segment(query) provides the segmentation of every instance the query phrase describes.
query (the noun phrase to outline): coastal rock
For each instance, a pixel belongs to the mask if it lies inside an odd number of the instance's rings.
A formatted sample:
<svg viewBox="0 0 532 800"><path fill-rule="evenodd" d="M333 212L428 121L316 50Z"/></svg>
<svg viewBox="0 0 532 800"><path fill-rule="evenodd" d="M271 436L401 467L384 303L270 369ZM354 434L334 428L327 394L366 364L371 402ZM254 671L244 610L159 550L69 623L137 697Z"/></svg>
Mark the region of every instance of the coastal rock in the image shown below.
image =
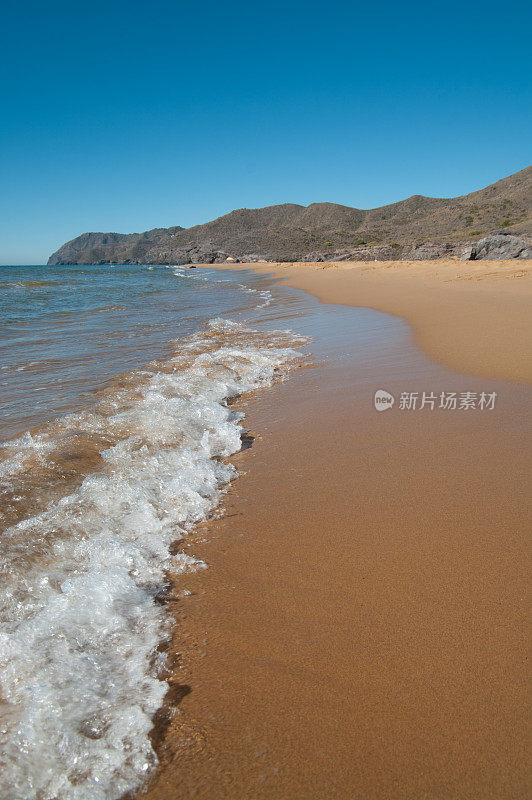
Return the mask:
<svg viewBox="0 0 532 800"><path fill-rule="evenodd" d="M403 258L407 260L431 260L443 258L451 258L458 255L457 249L459 252L462 248L450 243L416 243L411 249L404 251Z"/></svg>
<svg viewBox="0 0 532 800"><path fill-rule="evenodd" d="M485 259L489 260L520 259L532 259L532 245L523 238L503 232L496 232L482 239L472 248L470 260L476 260Z"/></svg>
<svg viewBox="0 0 532 800"><path fill-rule="evenodd" d="M474 248L474 245L468 245L463 247L461 252L460 255L460 260L464 261L467 260L472 260L472 256Z"/></svg>
<svg viewBox="0 0 532 800"><path fill-rule="evenodd" d="M197 263L205 264L226 262L232 256L223 250L218 249L209 243L199 243L193 242L183 247L176 248L174 247L164 248L158 247L151 250L149 254L149 261L146 263L159 263L163 264L172 263L182 265ZM237 261L234 257L232 261Z"/></svg>
<svg viewBox="0 0 532 800"><path fill-rule="evenodd" d="M244 253L239 259L240 262L245 263L256 263L261 262L267 260L258 253Z"/></svg>

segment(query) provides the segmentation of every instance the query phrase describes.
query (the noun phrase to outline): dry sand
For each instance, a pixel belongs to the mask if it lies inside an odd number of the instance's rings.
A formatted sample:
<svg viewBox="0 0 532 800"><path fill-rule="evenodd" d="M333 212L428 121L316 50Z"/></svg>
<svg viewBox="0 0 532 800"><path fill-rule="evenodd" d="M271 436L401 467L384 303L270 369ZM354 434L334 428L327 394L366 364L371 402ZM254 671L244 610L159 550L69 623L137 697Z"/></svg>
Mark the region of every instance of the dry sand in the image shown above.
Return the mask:
<svg viewBox="0 0 532 800"><path fill-rule="evenodd" d="M530 425L530 388L464 377L434 365L407 343L402 363L325 362L295 373L288 382L246 402L247 425L257 437L252 447L233 459L244 472L228 495L226 516L205 526L187 545L187 551L206 560L210 569L175 581L176 634L170 703L178 713L160 719L154 736L161 762L143 800L510 800L530 797L526 696L528 539L531 528L528 477L532 465L524 425ZM510 278L511 270L529 276L529 265L502 265L506 278L488 276L499 268L494 264L476 265L283 265L274 272L323 299L372 306L408 318L425 350L443 363L484 376L531 380L531 363L525 364L524 339L530 344L532 323L524 308L529 278ZM500 402L491 414L377 412L369 402L375 387L395 387L401 379L416 388L496 389ZM451 270L484 279L445 281ZM272 273L272 264L257 268Z"/></svg>

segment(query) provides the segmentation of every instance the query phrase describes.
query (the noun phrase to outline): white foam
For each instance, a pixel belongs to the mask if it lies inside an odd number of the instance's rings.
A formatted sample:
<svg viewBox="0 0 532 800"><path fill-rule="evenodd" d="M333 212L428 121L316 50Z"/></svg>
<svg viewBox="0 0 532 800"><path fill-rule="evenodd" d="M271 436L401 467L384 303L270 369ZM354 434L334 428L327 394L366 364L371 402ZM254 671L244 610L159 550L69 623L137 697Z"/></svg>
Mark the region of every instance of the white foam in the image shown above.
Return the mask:
<svg viewBox="0 0 532 800"><path fill-rule="evenodd" d="M258 303L256 307L258 309L267 307L271 303L272 295L270 291L266 289L258 289L241 284L237 284L238 288L247 293L256 295L261 302Z"/></svg>
<svg viewBox="0 0 532 800"><path fill-rule="evenodd" d="M208 281L208 276L202 273L202 271L196 268L192 268L186 265L178 266L168 266L176 277L185 277L193 280Z"/></svg>
<svg viewBox="0 0 532 800"><path fill-rule="evenodd" d="M149 737L154 712L161 706L167 687L160 673L165 659L156 649L167 634L164 608L155 601L165 584L165 573L202 566L189 556L169 554L169 546L214 510L236 470L223 460L241 448L241 416L226 404L240 393L267 386L299 359L291 346L303 340L284 333L258 333L231 322L216 319L206 332L181 341L177 355L163 365L134 373L129 382L88 411L67 416L49 431L7 442L3 476L21 475L30 455L43 459L72 430L90 435L105 435L113 444L102 453L102 470L85 478L77 490L48 506L43 512L3 531L0 542L5 584L0 597L0 684L4 700L0 730L0 797L11 800L111 800L140 785L156 761Z"/></svg>

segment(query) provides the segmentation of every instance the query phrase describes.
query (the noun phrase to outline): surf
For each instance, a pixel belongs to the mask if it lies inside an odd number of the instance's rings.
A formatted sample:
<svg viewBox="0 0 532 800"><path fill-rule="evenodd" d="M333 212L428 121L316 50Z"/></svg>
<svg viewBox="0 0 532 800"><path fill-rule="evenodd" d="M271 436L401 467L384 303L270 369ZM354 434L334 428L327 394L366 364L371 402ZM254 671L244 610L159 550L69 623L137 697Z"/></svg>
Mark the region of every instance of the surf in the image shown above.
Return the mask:
<svg viewBox="0 0 532 800"><path fill-rule="evenodd" d="M24 503L30 512L4 530L0 538L3 586L0 599L0 682L2 699L0 795L13 799L108 800L140 786L157 762L149 737L154 713L163 705L167 687L164 677L165 658L160 646L168 635L168 620L159 599L166 588L167 574L201 568L205 565L175 550L171 546L214 512L237 472L227 459L241 448L243 413L232 406L233 399L283 379L302 359L299 347L305 340L289 332L259 332L229 320L215 319L202 331L179 340L172 356L127 374L89 409L63 417L37 432L3 443L0 470L0 488L8 506ZM51 464L56 466L54 499L40 506L34 472ZM83 465L77 479L65 454L75 436Z"/></svg>

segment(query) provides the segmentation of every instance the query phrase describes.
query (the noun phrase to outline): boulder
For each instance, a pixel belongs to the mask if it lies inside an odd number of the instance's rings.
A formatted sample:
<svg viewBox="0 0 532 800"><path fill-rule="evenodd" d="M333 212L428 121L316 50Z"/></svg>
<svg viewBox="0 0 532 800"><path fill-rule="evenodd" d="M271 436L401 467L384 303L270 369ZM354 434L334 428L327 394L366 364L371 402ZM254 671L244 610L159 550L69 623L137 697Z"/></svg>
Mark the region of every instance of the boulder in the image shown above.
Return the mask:
<svg viewBox="0 0 532 800"><path fill-rule="evenodd" d="M532 247L525 239L508 233L498 232L493 233L482 239L478 243L472 247L470 260L478 260L482 259L493 260L499 260L519 258L520 259L532 259Z"/></svg>

